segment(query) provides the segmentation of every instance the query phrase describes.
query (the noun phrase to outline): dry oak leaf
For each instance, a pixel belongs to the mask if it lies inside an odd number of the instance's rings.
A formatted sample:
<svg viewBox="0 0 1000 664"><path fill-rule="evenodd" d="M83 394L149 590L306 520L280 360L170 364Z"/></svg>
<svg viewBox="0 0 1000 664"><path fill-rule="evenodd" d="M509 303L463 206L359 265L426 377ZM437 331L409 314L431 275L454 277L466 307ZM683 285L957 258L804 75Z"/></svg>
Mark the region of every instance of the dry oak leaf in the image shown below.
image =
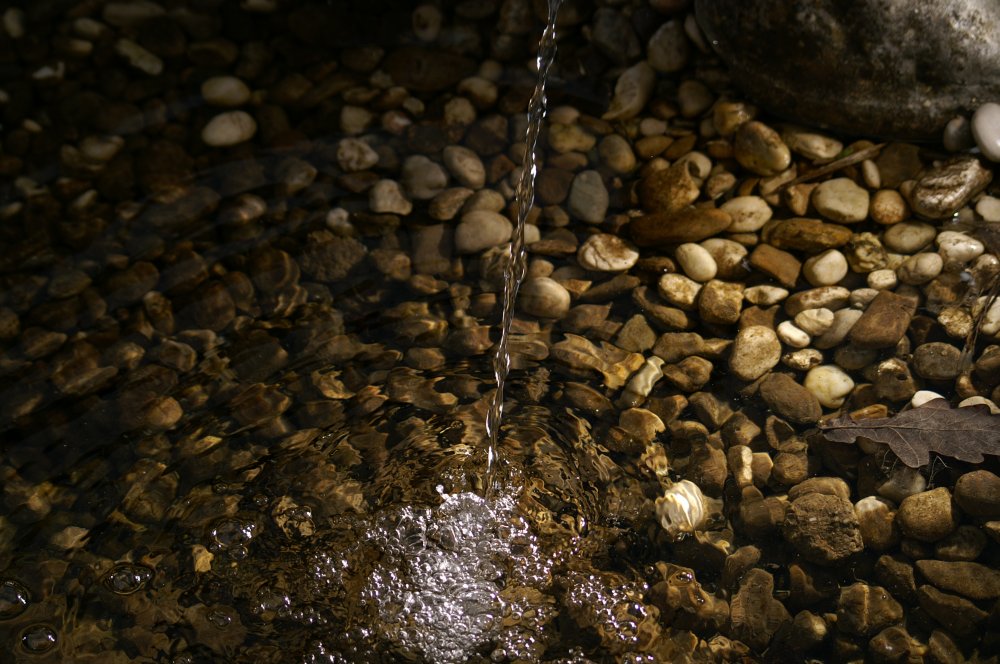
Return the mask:
<svg viewBox="0 0 1000 664"><path fill-rule="evenodd" d="M952 409L946 399L934 399L919 407L901 412L891 417L855 421L847 414L819 425L823 435L832 442L853 443L859 436L887 445L903 463L912 468L928 465L930 452L970 463L982 463L984 454L1000 455L1000 415L993 415L988 407L980 404Z"/></svg>

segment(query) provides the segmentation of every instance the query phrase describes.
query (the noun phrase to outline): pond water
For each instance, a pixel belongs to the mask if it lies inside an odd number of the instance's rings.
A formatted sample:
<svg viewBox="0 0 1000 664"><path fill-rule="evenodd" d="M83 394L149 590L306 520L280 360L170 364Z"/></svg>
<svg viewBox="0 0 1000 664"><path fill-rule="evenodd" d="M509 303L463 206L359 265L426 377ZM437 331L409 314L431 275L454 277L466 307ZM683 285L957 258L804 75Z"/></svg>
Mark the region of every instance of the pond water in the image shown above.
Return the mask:
<svg viewBox="0 0 1000 664"><path fill-rule="evenodd" d="M14 662L377 662L956 661L997 656L1000 508L996 458L973 464L940 457L932 468L909 469L879 446L831 443L815 430L822 415L887 416L906 408L919 389L992 403L1000 382L1000 310L988 296L1000 272L992 223L1000 219L991 164L965 153L952 163L939 146L883 143L782 124L742 100L699 32L689 2L563 0L553 24L545 0L469 0L424 3L254 0L50 1L4 10L0 40L0 650ZM943 172L955 206L934 217L928 177ZM542 123L539 71L547 79L548 115Z"/></svg>

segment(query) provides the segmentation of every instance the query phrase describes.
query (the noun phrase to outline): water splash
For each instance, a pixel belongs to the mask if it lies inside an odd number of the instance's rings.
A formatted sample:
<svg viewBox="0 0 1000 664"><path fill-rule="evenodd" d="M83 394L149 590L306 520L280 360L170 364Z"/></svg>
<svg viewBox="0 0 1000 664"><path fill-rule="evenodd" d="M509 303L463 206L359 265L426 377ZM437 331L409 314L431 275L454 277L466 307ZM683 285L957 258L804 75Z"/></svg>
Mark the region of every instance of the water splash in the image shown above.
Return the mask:
<svg viewBox="0 0 1000 664"><path fill-rule="evenodd" d="M509 337L518 290L525 277L527 263L524 242L524 227L534 199L534 187L537 174L537 145L546 110L545 89L549 71L555 59L557 49L556 34L556 19L561 0L549 0L547 24L540 40L536 59L537 71L537 82L529 103L524 158L515 193L518 213L505 270L501 322L501 334L493 359L496 387L486 419L486 429L489 441L484 486L485 497L490 497L497 479L500 426L503 414L504 389L510 366Z"/></svg>

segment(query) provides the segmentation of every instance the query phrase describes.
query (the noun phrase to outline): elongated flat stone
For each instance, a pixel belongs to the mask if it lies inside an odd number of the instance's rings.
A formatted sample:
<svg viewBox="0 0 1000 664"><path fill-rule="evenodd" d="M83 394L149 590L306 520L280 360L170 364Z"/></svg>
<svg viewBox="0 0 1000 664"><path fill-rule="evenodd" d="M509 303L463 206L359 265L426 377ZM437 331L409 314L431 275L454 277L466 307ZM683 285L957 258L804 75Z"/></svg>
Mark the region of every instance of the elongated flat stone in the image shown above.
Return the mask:
<svg viewBox="0 0 1000 664"><path fill-rule="evenodd" d="M903 337L915 313L916 303L912 299L887 291L881 291L850 330L849 339L857 347L867 349L876 349L892 347Z"/></svg>
<svg viewBox="0 0 1000 664"><path fill-rule="evenodd" d="M732 218L729 214L719 209L689 207L675 213L654 213L639 217L630 223L629 229L633 242L642 247L650 247L701 241L718 234L730 226Z"/></svg>

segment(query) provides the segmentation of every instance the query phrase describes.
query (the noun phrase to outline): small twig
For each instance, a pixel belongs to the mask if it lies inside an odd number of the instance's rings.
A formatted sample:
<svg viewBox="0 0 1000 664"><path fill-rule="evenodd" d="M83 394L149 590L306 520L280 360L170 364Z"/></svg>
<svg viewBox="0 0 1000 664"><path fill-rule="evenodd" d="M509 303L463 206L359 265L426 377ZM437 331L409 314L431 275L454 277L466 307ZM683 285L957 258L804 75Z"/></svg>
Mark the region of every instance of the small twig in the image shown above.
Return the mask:
<svg viewBox="0 0 1000 664"><path fill-rule="evenodd" d="M861 162L877 155L887 143L881 143L859 151L842 158L829 163L817 169L804 174L793 179L779 187L779 191L791 186L818 178L841 169Z"/></svg>

